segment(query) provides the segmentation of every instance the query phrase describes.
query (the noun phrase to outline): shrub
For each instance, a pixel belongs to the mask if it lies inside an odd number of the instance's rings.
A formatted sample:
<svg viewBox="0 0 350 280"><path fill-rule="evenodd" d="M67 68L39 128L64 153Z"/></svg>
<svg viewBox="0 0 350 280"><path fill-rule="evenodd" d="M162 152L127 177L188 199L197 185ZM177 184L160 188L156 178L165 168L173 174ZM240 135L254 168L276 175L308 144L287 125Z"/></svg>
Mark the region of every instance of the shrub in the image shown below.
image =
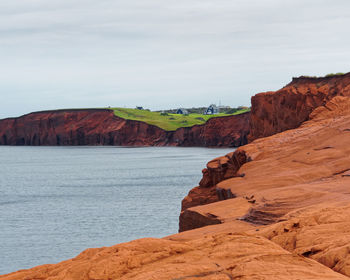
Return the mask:
<svg viewBox="0 0 350 280"><path fill-rule="evenodd" d="M340 76L345 75L345 73L337 72L339 73L330 73L325 76L325 77L329 77Z"/></svg>

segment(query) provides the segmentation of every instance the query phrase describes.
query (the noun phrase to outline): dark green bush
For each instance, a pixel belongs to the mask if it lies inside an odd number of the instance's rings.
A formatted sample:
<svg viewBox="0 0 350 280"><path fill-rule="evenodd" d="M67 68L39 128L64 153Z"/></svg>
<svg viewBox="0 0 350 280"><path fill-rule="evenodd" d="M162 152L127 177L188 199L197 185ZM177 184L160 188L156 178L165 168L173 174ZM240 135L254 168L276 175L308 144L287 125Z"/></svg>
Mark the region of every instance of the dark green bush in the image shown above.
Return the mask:
<svg viewBox="0 0 350 280"><path fill-rule="evenodd" d="M329 77L340 76L345 75L345 73L337 72L339 73L330 73L325 76L325 77Z"/></svg>

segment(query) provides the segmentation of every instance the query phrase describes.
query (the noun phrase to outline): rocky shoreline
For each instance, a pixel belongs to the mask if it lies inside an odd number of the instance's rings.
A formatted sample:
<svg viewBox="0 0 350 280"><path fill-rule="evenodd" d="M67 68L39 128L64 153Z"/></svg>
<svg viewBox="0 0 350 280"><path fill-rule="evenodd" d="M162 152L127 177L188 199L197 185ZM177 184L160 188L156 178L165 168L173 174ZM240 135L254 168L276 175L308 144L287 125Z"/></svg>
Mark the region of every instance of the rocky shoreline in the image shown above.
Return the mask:
<svg viewBox="0 0 350 280"><path fill-rule="evenodd" d="M75 258L53 265L46 265L1 276L0 279L12 280L19 279L161 279L208 279L350 279L350 191L350 74L345 75L325 78L298 78L279 91L259 94L252 98L252 110L250 118L250 143L225 156L213 160L208 163L199 186L191 190L183 200L179 227L180 233L160 239L146 238L105 248L88 249Z"/></svg>

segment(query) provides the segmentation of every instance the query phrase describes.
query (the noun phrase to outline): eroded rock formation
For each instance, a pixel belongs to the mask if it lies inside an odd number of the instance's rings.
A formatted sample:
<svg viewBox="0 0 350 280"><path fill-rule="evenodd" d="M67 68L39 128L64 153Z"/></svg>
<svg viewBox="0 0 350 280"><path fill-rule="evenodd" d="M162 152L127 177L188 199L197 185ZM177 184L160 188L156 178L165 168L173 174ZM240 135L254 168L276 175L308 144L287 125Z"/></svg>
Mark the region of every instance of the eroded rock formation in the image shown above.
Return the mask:
<svg viewBox="0 0 350 280"><path fill-rule="evenodd" d="M208 120L206 124L193 126L188 128L181 128L177 130L169 135L169 142L179 146L186 146L229 147L238 147L247 143L247 137L249 133L249 128L250 112L228 117L216 117Z"/></svg>
<svg viewBox="0 0 350 280"><path fill-rule="evenodd" d="M0 144L5 145L147 145L160 145L165 142L166 136L163 130L157 127L148 125L142 122L130 121L114 116L113 111L107 110L62 110L60 111L52 111L32 113L18 118L13 118L5 119L0 121Z"/></svg>
<svg viewBox="0 0 350 280"><path fill-rule="evenodd" d="M297 127L269 137L258 139L228 155L209 162L200 185L196 190L203 200L191 205L197 196L190 197L183 207L182 216L186 231L160 239L142 239L106 248L88 249L74 259L53 265L46 265L1 276L0 280L35 279L49 280L78 279L187 279L232 279L349 279L350 275L350 155L350 97L336 94L333 98L327 98L327 102L308 113L308 120ZM210 201L213 191L216 195L216 200Z"/></svg>
<svg viewBox="0 0 350 280"><path fill-rule="evenodd" d="M350 96L350 73L343 75L338 75L330 77L318 78L306 77L294 78L293 81L283 88L275 92L267 92L258 94L252 97L252 105L250 117L250 133L248 137L251 141L257 138L269 136L290 129L296 128L309 119L313 111L320 106L327 109L327 102L335 96ZM240 149L233 153L227 155L213 160L207 164L207 168L203 170L203 177L198 187L193 188L186 197L182 200L182 211L190 207L211 203L216 201L233 197L236 195L229 190L222 189L216 185L223 180L233 177L244 176L244 172L237 173L238 169L246 162L249 161L249 156L247 157L244 150ZM188 219L183 219L183 216L189 217L188 213L182 212L180 216L180 231L188 229L187 223ZM203 224L197 223L197 227Z"/></svg>
<svg viewBox="0 0 350 280"><path fill-rule="evenodd" d="M295 128L305 121L309 119L310 113L316 108L324 105L335 96L350 96L350 73L346 74L320 78L303 77L295 78L286 86L275 92L266 92L258 94L252 97L251 102L252 102L251 117L249 140L251 141L255 139L272 135L286 130Z"/></svg>
<svg viewBox="0 0 350 280"><path fill-rule="evenodd" d="M214 235L184 242L156 239L142 239L106 248L94 249L88 249L72 260L53 265L46 265L8 275L0 278L6 280L29 279L71 280L102 279L138 280L159 279L188 280L192 279L221 280L244 279L312 279L347 279L347 278L310 259L291 253L265 238L258 236L251 236L244 234L229 234Z"/></svg>
<svg viewBox="0 0 350 280"><path fill-rule="evenodd" d="M92 110L63 110L32 113L18 118L12 118L0 120L0 145L111 145L134 146L163 146L167 145L176 146L224 146L228 147L239 146L247 142L247 136L249 132L249 113L235 116L213 118L203 125L197 125L192 127L179 129L173 132L168 132L158 127L140 121L126 120L115 116L112 110L94 109Z"/></svg>
<svg viewBox="0 0 350 280"><path fill-rule="evenodd" d="M350 201L349 189L350 185L350 97L336 96L324 105L317 108L309 115L310 120L302 124L299 128L287 131L265 138L259 139L237 150L245 153L252 160L242 165L238 172L245 177L235 177L218 182L216 187L235 194L234 198L189 208L181 213L182 221L186 229L195 229L173 236L173 240L185 240L216 232L244 232L248 234L261 235L274 242L290 252L313 259L335 271L350 277L350 250L348 249L350 240L350 223L347 218Z"/></svg>
<svg viewBox="0 0 350 280"><path fill-rule="evenodd" d="M198 205L203 205L226 199L235 197L235 194L230 190L218 188L217 184L224 180L235 177L240 177L244 176L244 173L241 174L237 172L243 164L250 160L243 150L238 150L224 156L214 159L207 163L207 168L202 170L203 176L198 186L192 189L182 201L182 207L179 222L179 232L203 226L205 225L219 223L214 217L203 217L199 218L197 215L185 210Z"/></svg>

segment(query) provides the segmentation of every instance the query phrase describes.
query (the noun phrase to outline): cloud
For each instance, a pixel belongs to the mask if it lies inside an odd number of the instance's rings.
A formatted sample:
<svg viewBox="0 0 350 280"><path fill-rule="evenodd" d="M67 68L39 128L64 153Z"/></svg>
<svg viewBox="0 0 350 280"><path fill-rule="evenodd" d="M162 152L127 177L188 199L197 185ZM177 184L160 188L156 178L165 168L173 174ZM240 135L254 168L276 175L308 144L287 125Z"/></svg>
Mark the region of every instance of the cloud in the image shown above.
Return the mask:
<svg viewBox="0 0 350 280"><path fill-rule="evenodd" d="M261 91L277 89L290 81L291 77L304 74L321 75L331 72L348 71L350 54L347 27L350 23L350 2L346 0L285 0L245 0L186 0L173 1L167 0L124 1L116 0L25 0L13 0L0 2L0 98L0 117L13 116L36 110L64 107L134 106L138 104L155 109L183 106L199 106L214 102L235 106L249 104L251 95Z"/></svg>

